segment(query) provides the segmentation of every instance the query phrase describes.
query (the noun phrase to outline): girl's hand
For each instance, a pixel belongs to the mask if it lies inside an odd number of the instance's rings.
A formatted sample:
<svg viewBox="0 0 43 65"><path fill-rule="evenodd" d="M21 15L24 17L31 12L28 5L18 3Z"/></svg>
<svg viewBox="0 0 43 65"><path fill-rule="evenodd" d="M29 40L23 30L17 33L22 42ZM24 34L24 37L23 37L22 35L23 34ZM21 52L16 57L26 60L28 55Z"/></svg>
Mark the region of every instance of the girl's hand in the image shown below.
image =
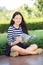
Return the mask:
<svg viewBox="0 0 43 65"><path fill-rule="evenodd" d="M28 41L28 39L25 39L24 42L27 43Z"/></svg>
<svg viewBox="0 0 43 65"><path fill-rule="evenodd" d="M18 43L22 41L22 37L20 36L19 37L18 36L16 40Z"/></svg>
<svg viewBox="0 0 43 65"><path fill-rule="evenodd" d="M17 44L22 41L22 37L20 36L18 37L17 37L16 41L11 43L11 46L13 46Z"/></svg>

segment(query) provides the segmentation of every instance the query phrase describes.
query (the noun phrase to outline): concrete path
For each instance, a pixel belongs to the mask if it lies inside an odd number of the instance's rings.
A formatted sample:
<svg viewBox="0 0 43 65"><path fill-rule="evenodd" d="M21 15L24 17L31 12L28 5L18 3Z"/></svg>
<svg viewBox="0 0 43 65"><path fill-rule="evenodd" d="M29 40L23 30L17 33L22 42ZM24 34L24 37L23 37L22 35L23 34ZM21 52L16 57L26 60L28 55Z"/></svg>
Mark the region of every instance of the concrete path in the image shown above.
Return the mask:
<svg viewBox="0 0 43 65"><path fill-rule="evenodd" d="M43 53L39 55L32 55L24 56L12 57L0 56L0 65L43 65Z"/></svg>

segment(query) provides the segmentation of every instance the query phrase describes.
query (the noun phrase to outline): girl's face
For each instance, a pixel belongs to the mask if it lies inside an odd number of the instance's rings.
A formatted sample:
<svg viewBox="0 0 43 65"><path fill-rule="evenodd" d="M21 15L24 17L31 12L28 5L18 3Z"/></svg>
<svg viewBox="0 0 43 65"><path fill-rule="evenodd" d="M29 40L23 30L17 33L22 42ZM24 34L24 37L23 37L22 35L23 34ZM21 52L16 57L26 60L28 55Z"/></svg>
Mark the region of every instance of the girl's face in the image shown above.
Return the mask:
<svg viewBox="0 0 43 65"><path fill-rule="evenodd" d="M19 25L20 25L22 21L22 18L19 14L17 15L13 18L14 24Z"/></svg>

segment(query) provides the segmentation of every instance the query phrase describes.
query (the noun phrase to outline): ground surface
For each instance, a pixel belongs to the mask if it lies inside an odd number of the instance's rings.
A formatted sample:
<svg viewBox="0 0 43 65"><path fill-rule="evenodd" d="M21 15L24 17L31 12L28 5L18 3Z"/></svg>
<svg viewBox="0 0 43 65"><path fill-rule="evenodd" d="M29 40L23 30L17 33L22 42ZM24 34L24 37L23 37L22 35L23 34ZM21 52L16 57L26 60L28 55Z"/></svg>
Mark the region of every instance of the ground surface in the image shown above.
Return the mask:
<svg viewBox="0 0 43 65"><path fill-rule="evenodd" d="M13 57L7 57L3 55L4 56L0 56L0 65L43 65L43 53L39 55L33 55L25 56Z"/></svg>

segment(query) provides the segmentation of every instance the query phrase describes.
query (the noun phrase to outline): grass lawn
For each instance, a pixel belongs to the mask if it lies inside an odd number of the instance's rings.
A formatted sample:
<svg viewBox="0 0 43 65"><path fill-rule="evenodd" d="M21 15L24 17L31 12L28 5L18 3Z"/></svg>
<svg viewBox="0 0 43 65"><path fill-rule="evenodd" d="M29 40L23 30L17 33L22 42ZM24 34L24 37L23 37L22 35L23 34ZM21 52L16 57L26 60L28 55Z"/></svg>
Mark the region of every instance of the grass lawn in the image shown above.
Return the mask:
<svg viewBox="0 0 43 65"><path fill-rule="evenodd" d="M29 31L30 35L37 35L35 36L39 39L43 38L43 30L33 30Z"/></svg>
<svg viewBox="0 0 43 65"><path fill-rule="evenodd" d="M42 47L43 49L43 30L32 30L28 32L31 34L29 35L36 35L36 38L32 40L28 41L32 44L35 43L36 45L37 43L38 47Z"/></svg>

